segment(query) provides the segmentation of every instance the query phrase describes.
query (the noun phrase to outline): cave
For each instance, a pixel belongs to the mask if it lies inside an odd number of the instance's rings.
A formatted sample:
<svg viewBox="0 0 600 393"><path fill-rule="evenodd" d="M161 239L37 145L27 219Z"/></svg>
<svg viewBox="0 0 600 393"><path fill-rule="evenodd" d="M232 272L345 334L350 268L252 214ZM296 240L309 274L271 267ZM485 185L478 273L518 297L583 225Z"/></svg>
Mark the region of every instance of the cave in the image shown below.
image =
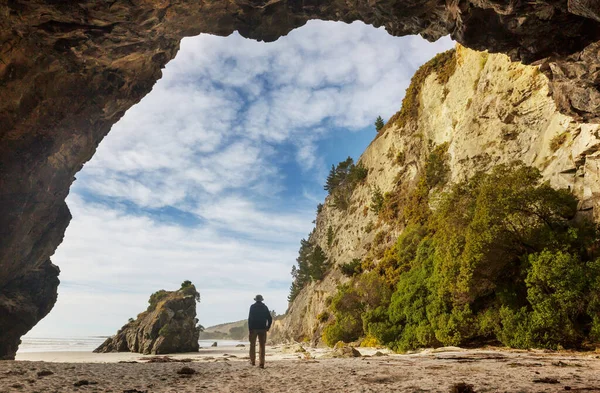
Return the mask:
<svg viewBox="0 0 600 393"><path fill-rule="evenodd" d="M547 0L532 2L493 0L362 0L352 2L338 0L212 1L194 2L185 0L81 2L38 0L33 1L7 0L0 11L0 238L0 359L13 359L21 337L51 310L56 300L59 269L49 260L62 240L71 216L65 200L76 174L92 156L101 140L128 109L149 93L166 63L176 56L181 38L206 33L225 36L237 31L244 37L264 41L273 41L312 19L350 22L359 20L376 27L383 27L393 36L418 34L431 41L447 35L468 48L505 53L514 61L538 65L550 80L552 95L560 111L583 121L598 122L600 114L600 5L594 0Z"/></svg>

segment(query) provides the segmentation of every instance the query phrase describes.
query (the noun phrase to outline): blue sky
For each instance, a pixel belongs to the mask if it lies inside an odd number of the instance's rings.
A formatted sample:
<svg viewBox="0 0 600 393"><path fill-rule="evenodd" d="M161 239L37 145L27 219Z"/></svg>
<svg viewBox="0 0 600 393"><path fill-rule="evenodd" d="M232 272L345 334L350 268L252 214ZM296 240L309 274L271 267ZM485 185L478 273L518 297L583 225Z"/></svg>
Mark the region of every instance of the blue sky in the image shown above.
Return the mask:
<svg viewBox="0 0 600 393"><path fill-rule="evenodd" d="M416 68L439 52L454 46L447 37L432 44L418 37L397 38L362 23L349 24L314 21L271 44L245 40L236 33L226 38L206 35L183 39L178 55L163 71L163 77L148 96L129 110L100 145L94 158L82 168L67 200L73 217L63 242L52 259L61 269L61 283L56 308L30 332L30 337L111 335L130 318L145 309L149 295L159 289L177 289L186 278L195 283L203 298L198 308L200 322L205 326L245 318L254 294L263 293L267 305L281 314L286 310L291 268L295 261L300 240L312 230L316 207L326 197L322 187L330 165L351 156L357 159L375 135L373 123L378 114L387 119L399 109L405 90Z"/></svg>

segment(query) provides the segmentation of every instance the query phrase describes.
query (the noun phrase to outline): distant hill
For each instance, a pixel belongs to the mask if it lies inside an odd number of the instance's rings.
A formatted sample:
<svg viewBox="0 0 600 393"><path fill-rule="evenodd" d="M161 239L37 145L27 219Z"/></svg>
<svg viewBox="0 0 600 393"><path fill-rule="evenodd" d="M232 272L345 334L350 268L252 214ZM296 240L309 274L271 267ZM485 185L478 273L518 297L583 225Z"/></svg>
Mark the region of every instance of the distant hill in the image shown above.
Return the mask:
<svg viewBox="0 0 600 393"><path fill-rule="evenodd" d="M243 340L248 338L248 332L247 319L216 325L205 328L203 332L200 332L200 339L220 339ZM284 315L274 316L274 320L282 319Z"/></svg>
<svg viewBox="0 0 600 393"><path fill-rule="evenodd" d="M221 339L242 340L247 338L248 336L247 319L221 324L216 325L205 328L203 332L200 332L199 339Z"/></svg>

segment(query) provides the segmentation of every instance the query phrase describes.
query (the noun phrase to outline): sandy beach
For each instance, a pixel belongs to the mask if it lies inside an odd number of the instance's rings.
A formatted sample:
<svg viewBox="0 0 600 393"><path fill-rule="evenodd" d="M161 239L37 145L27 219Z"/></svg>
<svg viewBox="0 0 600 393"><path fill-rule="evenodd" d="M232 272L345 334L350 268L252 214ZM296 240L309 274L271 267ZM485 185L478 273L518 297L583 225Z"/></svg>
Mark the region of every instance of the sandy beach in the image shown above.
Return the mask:
<svg viewBox="0 0 600 393"><path fill-rule="evenodd" d="M157 357L128 353L97 354L85 352L24 353L18 356L16 361L0 361L0 392L116 392L120 393L161 392L456 392L556 392L562 391L600 392L600 354L533 351L512 351L500 349L465 350L458 348L445 348L404 355L394 354L372 348L359 348L362 356L353 358L328 358L333 351L323 348L306 348L307 352L296 353L297 346L268 346L266 369L260 369L248 364L247 347L202 348L198 353L170 355L168 362L156 362Z"/></svg>

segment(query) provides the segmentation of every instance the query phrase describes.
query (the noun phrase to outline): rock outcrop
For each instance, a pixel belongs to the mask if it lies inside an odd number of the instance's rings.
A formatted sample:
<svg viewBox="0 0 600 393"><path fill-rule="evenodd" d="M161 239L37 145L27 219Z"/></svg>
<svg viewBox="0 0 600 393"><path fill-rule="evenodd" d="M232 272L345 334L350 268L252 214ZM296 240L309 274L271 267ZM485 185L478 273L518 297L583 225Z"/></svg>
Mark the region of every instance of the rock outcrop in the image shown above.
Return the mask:
<svg viewBox="0 0 600 393"><path fill-rule="evenodd" d="M580 201L579 213L600 222L600 125L581 122L561 113L552 97L552 82L536 67L513 63L506 55L478 52L458 46L450 62L432 67L424 66L413 80L410 90L417 91L413 101L405 101L401 112L394 116L361 156L360 162L370 170L366 182L354 189L348 209L342 211L335 208L331 197L327 198L316 220L316 227L309 240L321 246L335 266L321 281L309 283L290 305L287 316L273 326L271 338L276 341L307 341L318 344L327 319L320 317L327 314L327 299L335 293L338 285L350 280L340 272L339 266L356 258L363 259L367 254L383 256L383 251L398 238L401 229L383 220L369 208L374 188L378 188L384 193L401 188L412 189L424 168L424 163L434 147L448 143L450 181L454 182L469 178L477 171L486 171L496 165L518 160L540 169L543 178L556 188L570 188ZM334 236L333 241L328 243L328 230L331 226ZM386 235L377 240L378 232Z"/></svg>
<svg viewBox="0 0 600 393"><path fill-rule="evenodd" d="M199 348L198 338L199 330L196 326L198 321L196 317L196 301L200 297L195 287L190 284L177 291L170 292L162 290L157 292L151 296L149 301L150 305L147 310L139 314L135 320L131 320L118 331L116 335L108 339L93 351L98 353L113 352L136 352L144 354L162 354L188 352L196 352Z"/></svg>
<svg viewBox="0 0 600 393"><path fill-rule="evenodd" d="M385 28L392 35L420 34L431 41L448 34L468 47L508 53L511 59L527 63L548 58L545 71L556 85L552 91L561 111L585 119L597 120L599 116L597 42L600 38L600 12L594 0L540 0L531 2L487 0L318 0L308 2L295 0L205 1L176 0L114 1L94 1L4 0L0 9L0 203L0 293L6 304L13 301L10 294L28 291L27 287L15 289L24 278L43 266L61 242L70 216L65 200L75 175L92 156L98 144L121 115L151 90L165 64L176 55L181 38L204 33L227 35L237 30L245 37L268 41L274 40L311 19L351 22L357 20ZM7 314L0 314L1 324L10 324ZM22 325L21 335L29 329Z"/></svg>
<svg viewBox="0 0 600 393"><path fill-rule="evenodd" d="M29 271L24 275L6 285L0 293L0 360L13 359L20 343L20 338L23 333L31 329L37 322L48 314L55 304L57 297L57 288L59 284L59 268L51 263L48 258L41 266Z"/></svg>

